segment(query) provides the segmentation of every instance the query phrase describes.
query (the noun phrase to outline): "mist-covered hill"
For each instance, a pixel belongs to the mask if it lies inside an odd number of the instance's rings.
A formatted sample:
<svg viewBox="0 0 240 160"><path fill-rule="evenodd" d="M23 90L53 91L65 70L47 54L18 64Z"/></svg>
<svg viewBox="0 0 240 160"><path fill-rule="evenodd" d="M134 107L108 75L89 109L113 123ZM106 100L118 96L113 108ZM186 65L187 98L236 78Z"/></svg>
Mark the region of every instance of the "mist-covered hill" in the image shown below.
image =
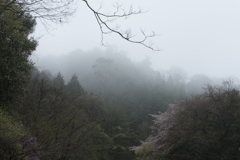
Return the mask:
<svg viewBox="0 0 240 160"><path fill-rule="evenodd" d="M110 48L105 51L95 49L88 51L77 50L68 54L57 57L51 56L39 60L36 65L41 70L49 70L54 76L59 72L63 75L66 84L69 81L73 74L76 74L80 83L87 92L101 97L107 103L115 104L123 106L131 122L134 129L139 130L139 133L144 130L149 130L143 127L145 123L150 123L152 119L148 114L153 114L159 111L165 111L169 103L172 102L189 97L194 94L202 93L207 84L222 84L222 79L212 79L204 75L196 75L189 78L184 70L179 67L171 67L168 71L162 72L156 71L151 68L151 60L147 57L143 60L139 62L134 62L123 53Z"/></svg>
<svg viewBox="0 0 240 160"><path fill-rule="evenodd" d="M103 51L97 48L89 51L76 50L65 55L44 57L36 61L36 65L39 70L49 70L55 76L59 71L64 76L65 82L69 81L73 74L77 74L80 82L87 91L98 95L105 99L110 97L108 95L117 95L121 92L125 94L123 90L126 88L130 89L132 87L148 85L153 87L157 83L162 86L166 87L165 83L169 83L168 90L172 87L182 88L182 92L180 97L175 94L175 99L200 93L204 90L201 88L208 84L221 84L225 80L232 79L236 84L240 84L238 79L234 77L220 78L211 78L203 74L188 77L186 72L180 67L173 66L168 71L156 71L151 68L151 60L147 57L143 60L139 62L134 62L123 52L109 48Z"/></svg>

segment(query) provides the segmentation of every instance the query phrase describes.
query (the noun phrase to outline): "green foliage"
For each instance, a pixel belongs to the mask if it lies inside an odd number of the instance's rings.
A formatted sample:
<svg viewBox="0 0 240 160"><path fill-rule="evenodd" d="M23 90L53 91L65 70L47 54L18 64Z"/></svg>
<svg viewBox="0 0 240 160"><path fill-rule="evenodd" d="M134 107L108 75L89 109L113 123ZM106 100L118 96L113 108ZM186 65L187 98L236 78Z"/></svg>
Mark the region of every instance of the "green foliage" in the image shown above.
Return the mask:
<svg viewBox="0 0 240 160"><path fill-rule="evenodd" d="M0 110L0 146L0 155L4 160L10 158L10 155L8 155L8 150L10 150L10 146L9 148L8 145L17 140L20 139L21 136L23 136L23 134L18 126L13 122L12 117L8 116L3 110ZM21 143L17 142L18 143L14 143L11 147L14 151L15 152L21 148Z"/></svg>
<svg viewBox="0 0 240 160"><path fill-rule="evenodd" d="M163 154L156 157L161 158L184 160L190 160L194 159L199 160L212 160L216 159L225 160L231 159L232 160L236 160L240 158L239 146L240 132L240 97L239 92L233 85L231 81L227 81L221 86L207 86L204 94L193 96L192 98L185 101L181 101L175 104L171 104L167 112L156 115L153 115L155 125L152 129L152 134L141 144L146 144L149 146L153 146L154 152L161 153ZM134 150L141 153L140 155L148 157L149 150L141 150L145 148L133 147Z"/></svg>
<svg viewBox="0 0 240 160"><path fill-rule="evenodd" d="M25 160L28 158L29 152L31 150L27 150L26 146L23 145L23 142L31 138L27 132L25 131L23 127L21 127L21 124L17 123L15 119L6 112L1 109L0 110L0 155L1 159L6 160L11 159L15 160L19 159L23 159Z"/></svg>
<svg viewBox="0 0 240 160"><path fill-rule="evenodd" d="M66 75L66 79L70 79L73 73L77 73L82 86L90 93L97 95L105 101L108 105L106 110L108 114L106 116L109 120L103 121L104 130L112 139L113 137L115 151L111 154L116 158L119 157L119 159L133 159L132 153L127 148L134 145L139 145L139 141L147 138L151 132L150 126L152 123L152 117L148 114L155 114L159 111L165 111L169 103L174 100L184 98L186 94L186 84L184 81L184 76L173 71L171 73L171 79L170 76L155 71L151 68L149 59L147 58L140 62L133 62L127 57L125 55L113 50L107 49L107 51L95 50L87 52L80 51L76 51L57 60L62 61L62 65L53 67L59 69L63 75ZM97 115L96 113L102 109L97 110L98 105L93 105L96 111L93 115ZM49 61L49 59L45 59L44 62ZM68 64L70 60L72 64ZM68 66L63 68L62 66Z"/></svg>
<svg viewBox="0 0 240 160"><path fill-rule="evenodd" d="M53 80L53 86L59 89L64 87L64 82L65 84L63 77L60 72L59 72L55 78Z"/></svg>
<svg viewBox="0 0 240 160"><path fill-rule="evenodd" d="M142 147L136 151L135 152L136 156L137 155L135 159L133 160L165 160L163 157L162 159L162 155L156 151L154 147L146 145L142 145L144 146L140 146Z"/></svg>
<svg viewBox="0 0 240 160"><path fill-rule="evenodd" d="M83 88L80 84L78 80L78 78L76 74L74 74L71 79L68 83L67 88L71 94L75 96L76 97L86 94L86 93Z"/></svg>
<svg viewBox="0 0 240 160"><path fill-rule="evenodd" d="M35 49L37 45L37 43L33 38L29 38L29 35L32 31L36 23L34 19L30 15L24 16L27 18L18 18L19 15L12 12L6 10L0 16L0 76L0 102L5 103L13 102L13 100L16 100L22 97L26 92L26 88L28 84L29 80L30 71L32 67L32 63L27 59ZM18 10L17 6L15 9Z"/></svg>
<svg viewBox="0 0 240 160"><path fill-rule="evenodd" d="M89 118L90 117L99 118L99 120L105 121L103 120L107 117L106 116L107 109L104 102L100 97L93 95L83 95L85 96L81 96L80 99L84 104L85 111Z"/></svg>
<svg viewBox="0 0 240 160"><path fill-rule="evenodd" d="M240 129L239 125L240 123L239 119L240 115L240 97L239 92L233 86L231 82L224 82L223 86L207 86L205 94L200 95L194 97L186 103L182 104L185 108L176 114L175 118L177 121L174 128L170 131L168 136L167 141L174 145L167 157L174 159L239 159L240 157L239 147Z"/></svg>
<svg viewBox="0 0 240 160"><path fill-rule="evenodd" d="M184 83L177 80L176 76L171 75L167 81L165 76L153 71L150 66L151 64L149 58L137 63L133 63L125 56L107 51L108 57L96 57L92 59L93 63L89 63L91 71L85 69L85 67L76 67L77 71L82 70L90 74L86 76L80 73L78 75L83 79L86 77L84 84L88 86L88 90L100 96L88 95L79 82L76 74L74 74L66 86L64 80L60 72L52 79L50 72L39 72L28 59L37 46L37 42L29 36L33 31L36 24L35 19L23 11L13 3L9 8L14 9L10 11L6 9L1 12L0 21L0 105L5 104L12 106L9 108L4 105L0 111L0 143L1 155L6 158L19 159L27 158L27 153L19 152L24 150L22 145L19 139L28 138L32 136L37 138L40 147L41 153L39 157L44 160L52 159L71 160L80 159L85 160L123 160L121 159L132 160L134 157L133 152L130 152L128 148L133 145L138 144L138 140L146 137L151 133L149 128L151 117L147 114L154 113L160 110L164 111L168 102L176 99L183 98L186 94ZM143 147L143 150L139 151L138 158L142 159L155 158L157 154L150 147ZM4 111L7 110L26 126L24 130L19 128L13 118ZM111 105L105 105L103 99ZM9 149L10 146L11 154L6 154ZM21 102L16 101L24 96ZM80 64L78 58L73 58ZM32 76L29 75L32 68ZM32 81L29 85L30 77ZM38 152L39 148L34 150Z"/></svg>
<svg viewBox="0 0 240 160"><path fill-rule="evenodd" d="M88 95L77 97L71 95L64 89L66 86L58 89L52 86L51 79L46 78L47 73L40 73L35 76L32 80L31 84L29 87L29 92L20 105L16 106L12 106L12 110L17 110L18 114L24 125L29 128L31 135L37 137L41 150L40 159L55 159L55 157L61 157L61 159L71 159L69 160L80 159L87 160L110 159L109 150L112 146L112 140L104 131L101 126L105 114L104 103L98 96Z"/></svg>
<svg viewBox="0 0 240 160"><path fill-rule="evenodd" d="M103 125L106 132L111 138L113 142L113 145L111 149L110 154L113 158L115 160L119 160L124 159L128 160L133 159L133 154L128 150L129 146L131 146L133 135L131 134L130 123L128 118L124 109L124 107L118 105L109 104L107 107L108 114L107 115L106 121Z"/></svg>

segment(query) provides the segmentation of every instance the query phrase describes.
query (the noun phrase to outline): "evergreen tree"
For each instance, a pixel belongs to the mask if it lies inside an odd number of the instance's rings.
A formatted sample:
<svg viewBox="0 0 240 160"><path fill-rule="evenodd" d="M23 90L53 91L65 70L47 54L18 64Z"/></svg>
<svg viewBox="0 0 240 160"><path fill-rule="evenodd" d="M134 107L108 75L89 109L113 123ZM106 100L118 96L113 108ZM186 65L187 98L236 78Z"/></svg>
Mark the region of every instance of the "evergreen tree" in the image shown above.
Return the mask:
<svg viewBox="0 0 240 160"><path fill-rule="evenodd" d="M53 86L57 88L63 88L64 86L64 82L65 84L63 77L59 71L58 74L53 80Z"/></svg>
<svg viewBox="0 0 240 160"><path fill-rule="evenodd" d="M111 138L113 142L113 146L110 152L110 154L114 159L115 160L123 160L121 159L129 160L133 159L133 155L134 156L128 149L131 144L132 144L131 140L132 136L132 134L135 136L133 132L131 132L129 119L128 118L125 111L124 107L123 107L119 105L107 105L109 114L107 116L106 122L104 123L105 127L106 128L104 128L106 132Z"/></svg>
<svg viewBox="0 0 240 160"><path fill-rule="evenodd" d="M14 10L18 10L20 12L13 13L5 9L0 16L0 102L4 103L8 103L18 99L22 97L26 92L26 87L30 79L30 72L32 67L32 63L28 59L37 46L37 42L32 38L28 38L33 29L36 24L35 20L30 15L24 14L24 17L18 18L22 12L18 7L13 5Z"/></svg>
<svg viewBox="0 0 240 160"><path fill-rule="evenodd" d="M77 97L82 95L86 94L86 93L83 88L80 84L78 80L78 78L76 74L74 74L69 82L67 86L68 89L71 94Z"/></svg>

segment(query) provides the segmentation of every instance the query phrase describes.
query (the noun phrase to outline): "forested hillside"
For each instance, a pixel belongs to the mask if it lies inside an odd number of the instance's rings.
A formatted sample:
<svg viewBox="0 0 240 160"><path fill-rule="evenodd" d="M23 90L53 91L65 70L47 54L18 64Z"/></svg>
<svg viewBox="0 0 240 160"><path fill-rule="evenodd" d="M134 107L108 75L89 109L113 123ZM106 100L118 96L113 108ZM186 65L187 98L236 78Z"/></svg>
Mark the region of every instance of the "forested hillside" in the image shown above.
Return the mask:
<svg viewBox="0 0 240 160"><path fill-rule="evenodd" d="M0 57L0 159L5 160L143 160L166 160L177 159L181 160L230 159L236 160L240 158L239 146L240 132L240 99L239 90L230 79L221 84L205 75L196 75L189 78L186 72L179 67L175 67L163 72L156 71L151 68L151 60L147 57L139 62L134 62L122 52L110 48L105 51L97 49L86 51L78 50L59 57L48 57L39 61L36 66L29 58L37 46L37 42L31 35L36 24L35 17L31 16L29 8L22 7L23 3L14 3L24 1L10 1L0 0Z"/></svg>
<svg viewBox="0 0 240 160"><path fill-rule="evenodd" d="M152 69L150 60L146 57L142 62L133 62L125 55L112 49L110 49L103 51L96 49L88 52L78 50L60 57L48 57L39 61L37 66L46 66L40 69L48 69L53 73L61 73L66 81L70 80L72 73L77 75L82 86L88 93L100 96L107 104L114 104L121 105L124 109L131 123L131 127L138 136L141 136L137 139L144 139L149 133L149 126L152 119L148 114L153 114L159 111L165 111L169 103L172 102L189 97L193 94L203 93L204 84L212 84L213 80L204 75L197 75L188 80L187 73L180 68L176 67L171 68L169 71L161 73Z"/></svg>
<svg viewBox="0 0 240 160"><path fill-rule="evenodd" d="M40 61L38 65L45 66L44 70L50 65L49 70L54 73L60 72L68 82L72 74L76 74L78 77L81 84L86 91L91 94L97 95L103 99L106 105L111 107L107 109L112 112L110 117L121 117L122 119L117 122L114 119L112 125L116 127L118 126L125 127L124 135L127 135L125 143L121 139L121 144L127 148L131 146L139 144L140 140L145 140L152 133L151 129L153 117L150 115L154 115L160 112L165 112L168 108L168 104L173 103L177 103L179 100L184 101L192 98L193 95L203 94L208 85L215 85L219 84L216 79L214 80L204 75L196 75L188 78L186 72L180 68L176 67L172 67L170 70L161 73L152 69L150 60L146 57L143 61L137 62L133 62L125 55L112 49L105 50L105 52L97 49L86 52L79 50L60 57L47 58ZM106 130L108 130L107 134L112 133L111 127ZM132 155L125 158L133 159ZM49 62L57 62L56 64L48 63ZM128 151L123 154L127 155ZM117 157L121 157L118 154Z"/></svg>

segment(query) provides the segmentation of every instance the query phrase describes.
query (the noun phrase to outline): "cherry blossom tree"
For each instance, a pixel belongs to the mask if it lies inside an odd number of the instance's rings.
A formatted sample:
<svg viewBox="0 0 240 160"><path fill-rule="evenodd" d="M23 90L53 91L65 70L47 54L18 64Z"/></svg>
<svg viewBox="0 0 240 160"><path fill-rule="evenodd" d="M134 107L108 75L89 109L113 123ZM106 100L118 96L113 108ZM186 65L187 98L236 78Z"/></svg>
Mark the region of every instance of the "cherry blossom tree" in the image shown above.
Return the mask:
<svg viewBox="0 0 240 160"><path fill-rule="evenodd" d="M163 157L166 159L191 160L192 159L239 159L240 155L239 149L240 145L239 141L240 137L240 119L239 121L240 113L240 98L239 91L231 81L226 81L220 86L207 86L203 94L194 96L190 99L178 102L175 104L170 104L168 109L166 112L156 115L152 115L154 118L154 125L152 128L152 133L146 140L141 143L141 146L133 147L131 149L137 152L142 150L142 155L147 151L142 149L145 147L148 146L152 147L151 152L154 153L160 153L158 157ZM148 158L153 155L148 155Z"/></svg>
<svg viewBox="0 0 240 160"><path fill-rule="evenodd" d="M141 145L140 146L136 146L129 148L133 151L136 151L141 150L142 147L150 146L153 147L154 150L157 151L161 152L162 155L169 153L170 149L174 146L173 145L168 143L166 140L169 131L173 128L176 123L175 119L174 118L175 114L180 110L180 106L179 108L178 103L174 104L169 104L169 106L166 112L159 112L159 114L151 114L151 116L155 119L153 120L154 126L151 127L152 131L152 133L145 141L141 141Z"/></svg>

